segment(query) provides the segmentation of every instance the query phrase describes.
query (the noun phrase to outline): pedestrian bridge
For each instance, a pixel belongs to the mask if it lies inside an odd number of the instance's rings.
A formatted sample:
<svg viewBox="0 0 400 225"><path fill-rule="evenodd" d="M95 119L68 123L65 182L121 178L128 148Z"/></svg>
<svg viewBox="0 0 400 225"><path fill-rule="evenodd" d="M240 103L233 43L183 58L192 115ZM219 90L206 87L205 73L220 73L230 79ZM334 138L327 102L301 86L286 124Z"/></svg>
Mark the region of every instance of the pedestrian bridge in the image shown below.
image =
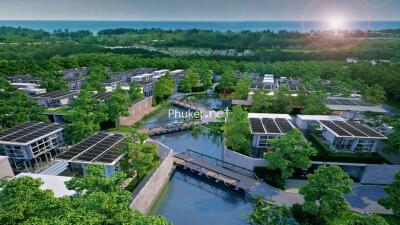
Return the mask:
<svg viewBox="0 0 400 225"><path fill-rule="evenodd" d="M254 172L246 169L223 161L203 154L192 150L188 150L187 152L179 153L174 155L174 163L178 166L182 167L183 169L187 169L200 175L205 175L206 177L214 179L217 182L223 182L225 185L233 187L237 190L242 189L240 190L249 191L257 186L261 183L261 180L257 178Z"/></svg>

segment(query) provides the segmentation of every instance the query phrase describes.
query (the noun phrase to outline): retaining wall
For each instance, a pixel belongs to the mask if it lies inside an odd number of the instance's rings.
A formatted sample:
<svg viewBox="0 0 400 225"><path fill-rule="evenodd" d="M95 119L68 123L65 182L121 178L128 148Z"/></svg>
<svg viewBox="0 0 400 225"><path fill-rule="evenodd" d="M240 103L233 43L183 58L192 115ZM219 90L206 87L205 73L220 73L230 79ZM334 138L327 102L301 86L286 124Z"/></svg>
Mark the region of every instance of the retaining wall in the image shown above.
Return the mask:
<svg viewBox="0 0 400 225"><path fill-rule="evenodd" d="M142 99L132 104L132 105L129 109L129 116L125 117L120 117L119 120L119 124L123 126L130 126L139 121L146 115L153 111L155 109L152 105L152 97L146 97Z"/></svg>
<svg viewBox="0 0 400 225"><path fill-rule="evenodd" d="M153 140L149 140L149 142L155 143L159 148L158 154L162 162L158 168L141 182L138 186L133 193L133 199L130 205L131 208L136 209L144 213L148 213L161 192L166 183L168 182L172 173L174 169L173 162L173 150L160 143Z"/></svg>
<svg viewBox="0 0 400 225"><path fill-rule="evenodd" d="M245 168L249 170L254 170L255 167L265 167L267 166L267 162L265 159L253 158L233 151L228 149L224 145L223 152L223 156L222 160L229 163L233 164L237 166Z"/></svg>

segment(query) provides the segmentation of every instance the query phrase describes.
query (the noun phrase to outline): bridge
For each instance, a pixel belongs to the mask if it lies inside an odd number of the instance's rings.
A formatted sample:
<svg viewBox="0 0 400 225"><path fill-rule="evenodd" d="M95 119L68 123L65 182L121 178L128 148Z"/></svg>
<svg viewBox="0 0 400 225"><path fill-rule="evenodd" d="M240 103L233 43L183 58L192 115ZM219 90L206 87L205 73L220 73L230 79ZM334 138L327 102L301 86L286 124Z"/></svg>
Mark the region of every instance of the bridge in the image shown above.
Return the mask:
<svg viewBox="0 0 400 225"><path fill-rule="evenodd" d="M184 169L188 169L193 172L196 172L200 175L204 175L208 178L213 179L217 182L223 182L225 185L230 186L238 190L242 190L248 192L263 182L259 179L257 177L253 171L228 163L216 158L208 156L204 154L192 150L188 150L185 152L179 153L174 155L174 163L178 166Z"/></svg>
<svg viewBox="0 0 400 225"><path fill-rule="evenodd" d="M152 127L144 128L146 127L140 128L140 131L146 133L150 136L164 134L181 131L190 129L194 126L202 125L207 123L199 120L195 120L195 121L186 122L182 121L183 123L169 128L167 124L163 125L156 126ZM177 121L179 120L174 120Z"/></svg>

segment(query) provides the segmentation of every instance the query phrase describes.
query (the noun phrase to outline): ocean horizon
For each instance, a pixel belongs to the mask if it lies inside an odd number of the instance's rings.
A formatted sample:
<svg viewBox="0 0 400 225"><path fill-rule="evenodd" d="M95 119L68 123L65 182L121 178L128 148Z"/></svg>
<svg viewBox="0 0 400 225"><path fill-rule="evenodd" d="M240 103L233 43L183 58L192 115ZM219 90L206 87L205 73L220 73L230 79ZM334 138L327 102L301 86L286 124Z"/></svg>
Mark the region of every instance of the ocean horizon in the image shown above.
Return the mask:
<svg viewBox="0 0 400 225"><path fill-rule="evenodd" d="M104 29L129 28L134 29L157 28L169 30L173 30L180 29L184 30L191 29L203 29L219 31L241 31L245 30L256 31L270 30L276 32L283 30L291 31L308 32L312 30L325 30L330 29L325 21L239 21L113 21L79 20L0 20L0 26L20 27L46 31L51 32L58 29L74 31L81 30L88 30L94 33ZM400 29L400 21L374 21L370 22L366 21L347 21L342 30L373 30L396 29Z"/></svg>

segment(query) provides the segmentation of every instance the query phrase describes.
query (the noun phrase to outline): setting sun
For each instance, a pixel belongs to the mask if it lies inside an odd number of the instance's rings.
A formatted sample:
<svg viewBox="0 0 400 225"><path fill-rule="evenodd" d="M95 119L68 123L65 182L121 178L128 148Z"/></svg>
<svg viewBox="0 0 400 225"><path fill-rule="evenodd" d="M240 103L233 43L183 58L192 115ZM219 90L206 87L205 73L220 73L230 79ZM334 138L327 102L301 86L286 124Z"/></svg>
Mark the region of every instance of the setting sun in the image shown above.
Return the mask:
<svg viewBox="0 0 400 225"><path fill-rule="evenodd" d="M331 17L328 21L329 27L331 29L337 30L340 29L344 27L344 19L340 16L335 16Z"/></svg>

